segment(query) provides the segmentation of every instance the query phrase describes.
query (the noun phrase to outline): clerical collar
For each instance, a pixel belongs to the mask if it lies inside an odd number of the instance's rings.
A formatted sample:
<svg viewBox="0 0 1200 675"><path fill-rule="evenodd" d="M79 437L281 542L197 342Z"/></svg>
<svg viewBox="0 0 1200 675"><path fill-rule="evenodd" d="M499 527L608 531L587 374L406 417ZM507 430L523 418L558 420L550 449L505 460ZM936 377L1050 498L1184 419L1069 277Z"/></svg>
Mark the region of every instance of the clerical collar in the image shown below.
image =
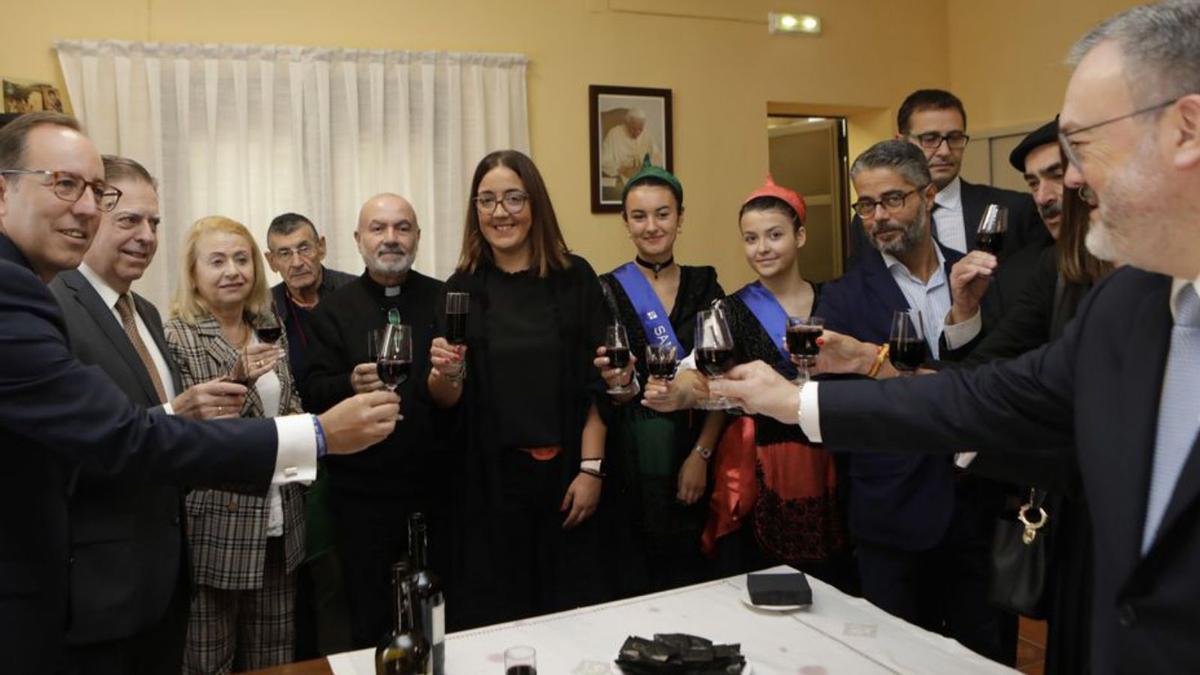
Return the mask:
<svg viewBox="0 0 1200 675"><path fill-rule="evenodd" d="M399 284L395 286L389 286L383 287L385 297L391 297L400 296L402 288Z"/></svg>
<svg viewBox="0 0 1200 675"><path fill-rule="evenodd" d="M657 279L661 271L670 267L674 264L674 259L672 255L667 261L660 263L654 263L645 260L639 256L635 256L635 261L638 265L651 270L653 273L655 278Z"/></svg>

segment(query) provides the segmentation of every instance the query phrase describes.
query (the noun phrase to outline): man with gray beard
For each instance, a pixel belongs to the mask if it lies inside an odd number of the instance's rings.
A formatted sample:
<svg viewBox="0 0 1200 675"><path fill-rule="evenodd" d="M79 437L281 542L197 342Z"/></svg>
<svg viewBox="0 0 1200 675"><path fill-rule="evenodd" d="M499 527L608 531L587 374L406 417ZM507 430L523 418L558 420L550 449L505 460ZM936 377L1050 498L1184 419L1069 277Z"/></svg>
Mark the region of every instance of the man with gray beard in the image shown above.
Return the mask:
<svg viewBox="0 0 1200 675"><path fill-rule="evenodd" d="M958 477L952 457L893 453L855 453L849 456L849 521L865 598L883 609L919 626L951 636L982 655L1010 664L1016 654L1001 636L1002 615L987 604L991 523L986 503L992 495L967 477ZM964 335L959 325L943 325L954 304L949 281L951 268L963 255L934 241L931 235L931 210L938 190L921 149L903 139L877 143L857 158L849 171L859 199L852 206L861 219L865 237L872 249L864 251L859 264L823 289L813 314L824 318L826 328L875 344L887 344L894 312L919 309L927 356L934 360L964 346L973 335Z"/></svg>
<svg viewBox="0 0 1200 675"><path fill-rule="evenodd" d="M412 204L396 194L380 194L366 201L360 211L355 239L366 267L363 275L326 296L311 315L310 364L303 391L306 407L317 412L357 393L383 389L369 344L372 333L388 324L390 314L412 328L412 360L410 376L398 388L404 418L388 438L363 452L357 462L326 461L330 484L330 501L337 551L342 561L353 648L373 647L389 628L390 566L407 554L406 523L410 512L430 513L432 498L440 492L437 481L445 472L436 470L431 408L426 385L435 319L444 305L444 284L412 269L422 232Z"/></svg>

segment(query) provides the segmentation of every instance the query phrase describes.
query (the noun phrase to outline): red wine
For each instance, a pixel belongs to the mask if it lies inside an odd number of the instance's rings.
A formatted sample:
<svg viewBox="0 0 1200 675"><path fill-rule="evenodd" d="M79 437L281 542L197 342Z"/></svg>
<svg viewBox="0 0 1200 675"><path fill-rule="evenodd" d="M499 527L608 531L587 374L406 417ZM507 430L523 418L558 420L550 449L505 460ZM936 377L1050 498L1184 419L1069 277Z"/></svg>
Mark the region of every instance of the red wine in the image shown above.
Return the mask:
<svg viewBox="0 0 1200 675"><path fill-rule="evenodd" d="M926 343L919 339L909 339L901 340L891 339L889 343L889 358L893 366L899 371L913 371L920 367L926 356Z"/></svg>
<svg viewBox="0 0 1200 675"><path fill-rule="evenodd" d="M732 348L703 348L696 350L696 362L699 369L710 377L716 377L722 375L735 365Z"/></svg>
<svg viewBox="0 0 1200 675"><path fill-rule="evenodd" d="M1004 232L978 233L975 247L976 249L996 255L1002 250L1005 236Z"/></svg>
<svg viewBox="0 0 1200 675"><path fill-rule="evenodd" d="M537 675L537 671L534 666L526 665L517 665L506 668L506 675Z"/></svg>
<svg viewBox="0 0 1200 675"><path fill-rule="evenodd" d="M447 326L446 339L450 344L457 345L461 345L466 343L467 322L467 313L448 313L446 317L447 319Z"/></svg>
<svg viewBox="0 0 1200 675"><path fill-rule="evenodd" d="M662 379L670 380L675 376L676 364L673 360L667 360L652 360L647 362L647 368L650 376Z"/></svg>
<svg viewBox="0 0 1200 675"><path fill-rule="evenodd" d="M386 385L392 387L396 387L405 382L408 378L411 366L411 362L406 360L392 359L382 359L377 362L377 371L379 379Z"/></svg>
<svg viewBox="0 0 1200 675"><path fill-rule="evenodd" d="M786 336L787 348L792 356L807 358L815 358L819 353L819 347L816 340L823 335L823 330L819 326L796 325L787 327Z"/></svg>
<svg viewBox="0 0 1200 675"><path fill-rule="evenodd" d="M258 327L255 328L255 332L260 342L267 343L275 343L282 337L282 327L275 325L276 326Z"/></svg>
<svg viewBox="0 0 1200 675"><path fill-rule="evenodd" d="M610 367L615 368L624 368L630 363L630 350L626 347L616 347L606 346L606 355L609 360Z"/></svg>

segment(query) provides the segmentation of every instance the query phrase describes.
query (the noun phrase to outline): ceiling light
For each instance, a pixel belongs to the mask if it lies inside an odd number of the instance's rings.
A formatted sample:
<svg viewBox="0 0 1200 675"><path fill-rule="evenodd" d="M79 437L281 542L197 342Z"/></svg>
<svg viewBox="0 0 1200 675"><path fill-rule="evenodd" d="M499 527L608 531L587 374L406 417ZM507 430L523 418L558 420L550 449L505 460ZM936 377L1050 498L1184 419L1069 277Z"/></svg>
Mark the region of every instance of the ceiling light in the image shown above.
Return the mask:
<svg viewBox="0 0 1200 675"><path fill-rule="evenodd" d="M813 15L782 13L771 12L768 16L769 33L784 33L818 35L821 33L821 19Z"/></svg>

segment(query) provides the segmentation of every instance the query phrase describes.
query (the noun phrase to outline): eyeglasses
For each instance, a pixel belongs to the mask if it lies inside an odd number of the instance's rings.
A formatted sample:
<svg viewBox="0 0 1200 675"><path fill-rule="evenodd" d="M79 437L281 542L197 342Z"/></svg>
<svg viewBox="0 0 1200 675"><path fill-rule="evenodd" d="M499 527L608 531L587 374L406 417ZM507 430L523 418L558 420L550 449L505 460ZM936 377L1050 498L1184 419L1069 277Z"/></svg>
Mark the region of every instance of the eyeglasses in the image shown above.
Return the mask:
<svg viewBox="0 0 1200 675"><path fill-rule="evenodd" d="M288 248L282 248L272 251L271 255L283 263L288 263L294 255L307 259L311 258L317 251L316 247L306 242L301 244L294 249Z"/></svg>
<svg viewBox="0 0 1200 675"><path fill-rule="evenodd" d="M529 199L529 195L521 191L513 190L505 193L502 198L497 198L493 193L483 193L473 198L478 210L484 214L494 214L497 205L502 203L506 212L510 215L516 215L523 211Z"/></svg>
<svg viewBox="0 0 1200 675"><path fill-rule="evenodd" d="M1115 117L1083 127L1064 132L1059 130L1058 139L1061 147L1069 163L1078 168L1082 167L1076 148L1076 144L1069 139L1074 135L1099 128L1110 124L1170 106L1179 100L1183 96L1178 96L1169 100L1150 106L1138 109L1126 114Z"/></svg>
<svg viewBox="0 0 1200 675"><path fill-rule="evenodd" d="M91 189L97 209L102 212L111 212L117 205L119 200L122 195L122 191L103 181L86 181L83 177L71 172L43 170L15 169L0 170L0 175L42 175L50 178L48 185L57 197L72 204L79 200L87 189Z"/></svg>
<svg viewBox="0 0 1200 675"><path fill-rule="evenodd" d="M970 136L960 132L953 132L944 135L937 132L928 132L915 135L909 134L908 138L916 140L921 147L927 150L936 150L944 141L950 149L957 150L963 149L968 143Z"/></svg>
<svg viewBox="0 0 1200 675"><path fill-rule="evenodd" d="M886 193L877 201L867 198L863 198L851 205L854 211L862 218L872 217L877 207L881 206L889 212L902 208L906 201L907 197L924 188L917 188L904 192L897 191Z"/></svg>

